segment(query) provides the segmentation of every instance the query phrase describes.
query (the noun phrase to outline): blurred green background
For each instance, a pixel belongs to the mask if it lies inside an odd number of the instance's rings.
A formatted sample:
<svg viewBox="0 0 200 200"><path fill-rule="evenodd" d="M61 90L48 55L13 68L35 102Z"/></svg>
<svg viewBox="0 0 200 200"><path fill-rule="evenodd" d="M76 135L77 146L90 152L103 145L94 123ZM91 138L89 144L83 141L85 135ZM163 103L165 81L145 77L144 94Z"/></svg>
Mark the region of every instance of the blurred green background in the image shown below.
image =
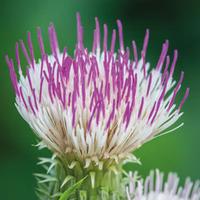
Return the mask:
<svg viewBox="0 0 200 200"><path fill-rule="evenodd" d="M29 127L22 119L17 112L14 105L14 97L9 78L8 70L6 66L4 57L7 52L9 56L14 57L14 52L15 42L20 39L25 39L27 31L31 31L36 52L36 56L39 57L35 28L39 25L42 29L47 49L49 49L47 33L47 28L50 22L54 22L58 35L61 49L66 45L69 51L72 53L75 45L76 37L76 25L75 14L78 10L82 17L82 22L84 27L85 45L90 49L92 42L92 38L94 26L94 17L98 15L101 25L108 23L110 30L116 27L116 19L120 18L123 23L125 44L130 46L132 38L136 40L141 49L145 29L149 28L151 32L150 42L148 50L148 59L153 66L158 58L161 49L162 43L165 39L169 39L170 43L170 55L176 47L179 51L179 59L174 76L177 78L181 70L185 71L185 79L183 87L189 86L191 90L190 96L183 109L185 114L180 121L184 121L185 126L177 131L159 138L145 145L135 153L142 161L142 166L128 165L128 169L139 170L142 175L146 175L150 169L158 168L165 172L176 171L183 179L189 175L194 179L200 178L200 124L199 120L200 106L199 107L200 99L199 79L200 67L200 1L168 0L85 0L36 0L32 1L24 0L11 1L7 0L0 0L0 128L0 199L5 200L36 200L34 189L36 183L32 174L41 170L36 164L38 156L47 152L40 152L31 144L36 144L36 138Z"/></svg>

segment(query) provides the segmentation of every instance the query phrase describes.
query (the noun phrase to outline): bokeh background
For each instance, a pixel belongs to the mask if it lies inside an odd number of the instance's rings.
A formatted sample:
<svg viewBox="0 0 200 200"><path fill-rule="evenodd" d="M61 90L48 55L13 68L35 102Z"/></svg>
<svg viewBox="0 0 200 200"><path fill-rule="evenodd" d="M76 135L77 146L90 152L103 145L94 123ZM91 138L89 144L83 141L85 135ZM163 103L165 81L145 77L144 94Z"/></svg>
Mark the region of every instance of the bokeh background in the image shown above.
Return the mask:
<svg viewBox="0 0 200 200"><path fill-rule="evenodd" d="M200 0L195 0L187 1L183 0L90 0L36 0L32 1L28 0L19 0L15 1L7 0L0 0L0 199L5 200L36 200L34 189L36 182L32 174L41 170L36 164L38 156L48 154L48 152L40 152L32 145L36 143L36 138L29 127L22 119L17 112L14 105L14 96L9 78L8 70L6 66L4 57L7 52L9 56L14 57L14 52L15 42L21 39L25 40L27 31L31 31L36 52L36 56L39 57L39 53L35 30L38 25L42 28L46 46L49 50L47 28L50 22L54 22L58 35L61 49L66 45L69 51L72 53L75 45L76 37L76 27L75 14L78 10L82 17L82 22L84 27L85 45L90 49L92 42L92 38L94 26L94 17L98 15L101 25L106 22L110 29L116 28L116 19L121 19L123 23L125 44L130 46L132 38L136 40L139 48L141 48L146 27L149 28L151 36L148 51L148 59L154 67L161 49L162 43L165 39L169 39L170 43L170 55L176 47L179 51L179 60L174 74L177 79L182 69L185 73L185 80L182 88L189 86L191 90L190 96L183 109L185 114L179 122L184 121L185 125L184 127L174 132L154 140L135 152L142 162L142 166L132 165L126 167L133 170L138 170L144 176L152 169L158 168L165 172L176 171L182 177L181 180L190 175L192 179L200 178L200 119L199 115L200 111L200 91L199 87L200 59Z"/></svg>

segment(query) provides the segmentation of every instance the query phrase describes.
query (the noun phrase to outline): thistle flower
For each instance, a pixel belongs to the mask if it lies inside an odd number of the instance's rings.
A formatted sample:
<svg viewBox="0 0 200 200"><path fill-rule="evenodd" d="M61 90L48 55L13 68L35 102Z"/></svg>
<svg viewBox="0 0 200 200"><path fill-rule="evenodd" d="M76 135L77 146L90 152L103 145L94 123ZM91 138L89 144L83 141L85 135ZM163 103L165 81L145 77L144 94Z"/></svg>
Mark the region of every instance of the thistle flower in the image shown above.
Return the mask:
<svg viewBox="0 0 200 200"><path fill-rule="evenodd" d="M173 125L182 115L181 109L189 93L189 89L187 89L179 105L174 104L176 97L181 87L184 75L182 71L178 83L172 79L178 55L177 49L171 62L167 54L169 43L165 41L159 58L155 68L150 69L150 65L146 60L146 55L150 31L146 31L141 55L138 54L136 43L132 41L132 51L124 47L122 24L117 20L119 39L119 49L115 53L116 35L116 30L113 30L110 46L108 48L108 28L104 23L103 31L104 35L101 49L99 20L95 18L96 27L94 31L93 47L90 53L83 43L83 30L79 14L77 14L77 41L74 56L70 56L65 48L60 51L54 26L51 24L48 29L51 51L50 56L45 50L40 28L37 29L38 42L42 58L36 60L30 32L28 32L28 50L22 40L16 44L16 62L18 69L16 74L13 60L6 56L7 64L9 68L12 84L16 94L16 107L21 115L41 140L40 146L46 146L56 155L51 159L41 159L41 164L51 163L47 171L50 176L38 174L38 178L46 178L38 183L55 182L41 187L40 191L47 190L43 192L45 199L53 198L68 188L67 183L72 177L75 181L84 179L84 177L90 175L91 179L90 186L84 185L81 189L95 200L100 193L101 199L107 199L102 197L106 193L109 199L115 199L116 192L121 199L122 189L121 182L122 178L121 165L126 160L137 161L131 153L143 144ZM19 52L19 44L28 64L25 71L22 67ZM104 192L99 192L99 188L104 188ZM98 188L96 191L88 188ZM133 50L133 57L130 55Z"/></svg>
<svg viewBox="0 0 200 200"><path fill-rule="evenodd" d="M151 171L149 175L145 179L141 179L137 181L137 173L131 174L130 173L129 178L130 182L126 192L127 192L127 199L130 200L199 200L200 198L200 181L196 181L194 184L189 178L186 179L185 184L183 187L179 186L179 180L180 180L176 173L169 173L168 177L165 183L164 178L164 174L158 170L154 171Z"/></svg>
<svg viewBox="0 0 200 200"><path fill-rule="evenodd" d="M37 30L39 45L41 53L41 59L36 61L30 32L28 32L28 51L24 43L21 39L20 46L28 64L24 75L20 60L18 43L16 43L16 58L18 69L19 81L15 72L13 60L6 56L6 60L10 71L10 76L16 95L16 107L21 115L47 147L58 154L67 158L68 154L73 155L73 161L77 160L83 162L86 168L93 163L101 168L105 162L119 162L130 157L130 153L165 130L177 121L182 114L181 109L189 93L189 89L187 89L183 98L178 107L175 104L175 99L181 87L184 75L182 71L178 83L172 79L178 55L177 49L174 52L174 56L170 65L170 58L167 54L169 44L166 40L155 68L150 69L150 65L146 60L146 55L149 37L148 29L145 36L142 51L139 59L136 43L133 41L132 45L134 58L131 58L129 48L124 48L122 25L118 19L117 21L119 36L119 50L115 53L116 30L113 30L110 49L107 44L108 34L107 25L104 24L104 28L103 49L100 48L100 27L97 17L94 33L93 47L90 53L83 45L83 29L81 23L79 14L77 14L77 43L73 58L68 54L66 48L60 52L54 27L51 23L48 30L52 55L48 55L44 47L42 36L40 28Z"/></svg>

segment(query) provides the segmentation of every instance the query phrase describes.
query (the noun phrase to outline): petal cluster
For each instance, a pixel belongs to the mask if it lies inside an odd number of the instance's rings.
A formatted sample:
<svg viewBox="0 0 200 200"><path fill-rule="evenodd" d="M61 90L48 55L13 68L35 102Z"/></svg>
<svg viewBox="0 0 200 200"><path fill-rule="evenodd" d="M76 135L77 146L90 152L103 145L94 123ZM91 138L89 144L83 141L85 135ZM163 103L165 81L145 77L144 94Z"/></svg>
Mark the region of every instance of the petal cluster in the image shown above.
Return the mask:
<svg viewBox="0 0 200 200"><path fill-rule="evenodd" d="M164 181L164 174L158 170L154 171L151 171L149 175L143 180L144 179L137 180L137 173L133 174L130 174L129 178L130 180L129 187L127 187L127 196L128 200L199 200L200 198L200 181L196 181L194 184L190 179L191 178L187 178L183 187L179 186L179 182L180 180L176 173L169 173L168 177L166 181Z"/></svg>
<svg viewBox="0 0 200 200"><path fill-rule="evenodd" d="M22 40L16 44L16 64L18 68L16 73L13 60L6 56L6 60L9 68L11 80L16 94L16 106L19 112L46 146L55 152L62 156L73 155L73 160L82 160L87 168L92 163L102 166L105 161L114 162L119 162L129 157L131 152L136 149L144 143L150 140L172 125L179 119L182 114L180 111L189 93L189 89L187 89L178 106L174 102L181 87L184 75L182 71L178 82L173 80L173 75L178 55L177 50L174 51L174 55L170 62L170 56L167 54L169 44L167 40L163 45L160 56L155 67L150 70L150 65L146 60L146 55L149 37L149 31L147 30L144 40L143 47L140 53L137 49L136 43L133 41L131 49L124 47L122 27L121 21L117 20L119 39L119 49L115 52L116 36L116 30L113 30L109 48L108 45L108 29L106 24L103 28L104 35L101 49L100 32L100 26L97 18L95 19L96 25L94 32L94 37L92 51L90 52L84 47L83 40L83 29L81 23L79 14L77 14L77 42L73 57L70 56L65 47L62 52L59 49L56 33L52 24L48 28L51 51L49 56L45 50L40 28L37 30L38 42L41 53L41 58L36 60L34 54L34 48L31 39L31 34L28 32L28 49ZM25 70L21 65L19 45L27 61L28 65Z"/></svg>

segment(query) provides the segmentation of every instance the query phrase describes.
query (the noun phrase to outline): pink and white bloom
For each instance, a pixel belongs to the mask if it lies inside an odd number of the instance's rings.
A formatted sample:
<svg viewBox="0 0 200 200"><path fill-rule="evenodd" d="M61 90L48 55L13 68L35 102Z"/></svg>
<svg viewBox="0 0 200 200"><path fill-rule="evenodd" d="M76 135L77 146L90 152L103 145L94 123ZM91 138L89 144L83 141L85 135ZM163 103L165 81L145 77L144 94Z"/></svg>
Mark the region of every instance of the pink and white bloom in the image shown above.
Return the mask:
<svg viewBox="0 0 200 200"><path fill-rule="evenodd" d="M129 179L130 181L126 191L127 193L127 199L130 200L200 200L200 181L196 181L194 184L190 179L191 178L187 178L183 187L179 186L179 183L180 179L177 175L176 173L169 173L166 181L164 181L164 174L158 170L154 171L151 171L149 175L144 179L137 180L137 173L131 174L129 175Z"/></svg>
<svg viewBox="0 0 200 200"><path fill-rule="evenodd" d="M66 48L60 51L58 44L55 30L53 24L50 25L48 30L51 49L51 54L47 54L45 50L40 27L37 31L39 45L41 53L41 58L37 60L34 55L34 51L30 31L28 34L28 49L22 40L16 44L16 64L18 68L16 74L13 60L6 56L6 60L9 68L11 80L16 94L16 107L23 118L29 124L36 134L47 147L58 154L67 158L69 154L73 155L73 159L83 162L86 168L93 163L102 167L104 162L120 162L131 157L131 152L164 131L175 123L182 115L181 109L189 93L188 87L178 106L174 103L181 86L184 74L182 72L178 81L173 80L173 75L178 55L177 49L174 51L174 55L172 59L167 54L169 44L167 40L164 42L160 56L155 67L150 70L150 65L146 59L146 55L149 37L149 32L147 29L141 53L137 50L136 44L133 40L131 49L124 47L122 27L121 21L117 20L119 39L119 49L115 52L116 34L116 30L112 30L112 37L110 45L108 47L108 29L105 23L103 29L104 35L102 44L100 40L100 28L98 18L95 19L96 25L94 32L94 37L92 51L88 51L84 46L83 41L83 29L81 23L79 14L77 14L77 42L73 57L68 54ZM21 65L19 51L19 45L28 63L26 68ZM133 51L133 59L131 55Z"/></svg>

